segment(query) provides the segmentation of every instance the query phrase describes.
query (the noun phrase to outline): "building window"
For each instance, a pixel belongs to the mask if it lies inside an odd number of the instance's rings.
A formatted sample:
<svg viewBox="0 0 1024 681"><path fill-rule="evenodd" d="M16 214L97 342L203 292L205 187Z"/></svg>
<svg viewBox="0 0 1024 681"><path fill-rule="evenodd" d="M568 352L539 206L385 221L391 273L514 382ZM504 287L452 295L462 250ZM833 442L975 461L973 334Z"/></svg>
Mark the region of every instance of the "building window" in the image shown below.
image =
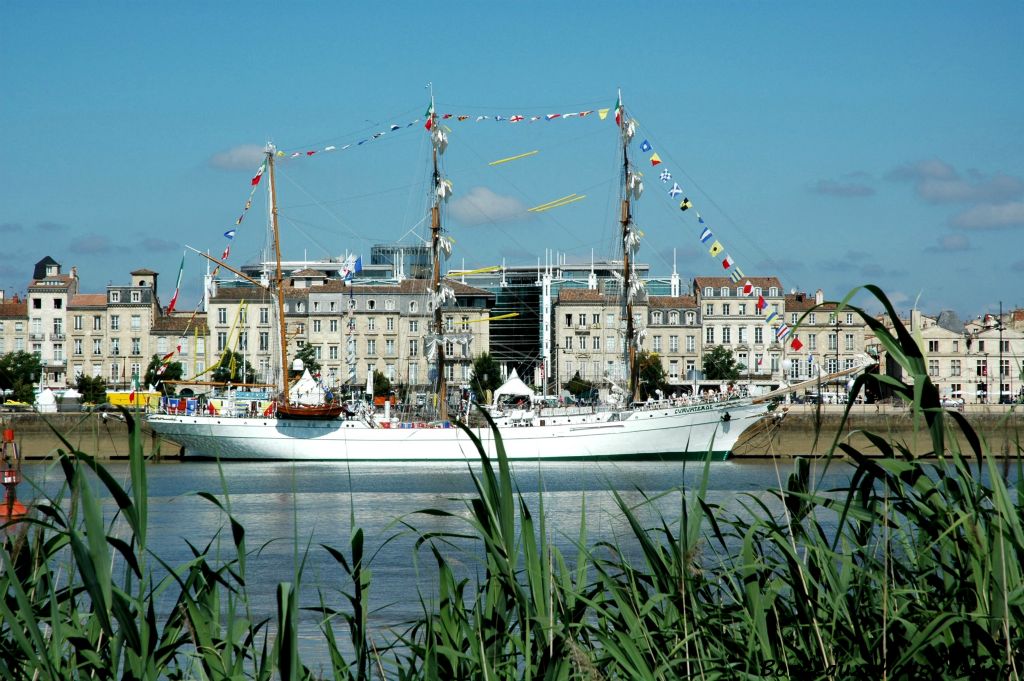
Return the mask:
<svg viewBox="0 0 1024 681"><path fill-rule="evenodd" d="M754 343L759 345L763 343L763 327L759 326L754 326Z"/></svg>
<svg viewBox="0 0 1024 681"><path fill-rule="evenodd" d="M731 305L728 303L724 303L722 306L722 316L726 316L730 315L731 311Z"/></svg>
<svg viewBox="0 0 1024 681"><path fill-rule="evenodd" d="M338 319L330 319L329 322L329 332L334 333L338 331Z"/></svg>
<svg viewBox="0 0 1024 681"><path fill-rule="evenodd" d="M817 349L816 344L817 336L814 334L809 334L808 339L808 350L812 351Z"/></svg>
<svg viewBox="0 0 1024 681"><path fill-rule="evenodd" d="M725 325L722 329L722 343L727 344L731 343L731 327Z"/></svg>
<svg viewBox="0 0 1024 681"><path fill-rule="evenodd" d="M130 298L132 303L137 303L141 302L141 291L132 291L130 294Z"/></svg>
<svg viewBox="0 0 1024 681"><path fill-rule="evenodd" d="M222 331L217 333L217 352L223 352L226 346L227 333Z"/></svg>
<svg viewBox="0 0 1024 681"><path fill-rule="evenodd" d="M748 327L742 326L738 328L738 343L743 344L747 342L747 336L746 332Z"/></svg>
<svg viewBox="0 0 1024 681"><path fill-rule="evenodd" d="M394 331L394 317L387 317L385 321L386 321L385 327L386 331Z"/></svg>
<svg viewBox="0 0 1024 681"><path fill-rule="evenodd" d="M418 333L418 321L416 320L410 320L409 325L409 329L410 333Z"/></svg>
<svg viewBox="0 0 1024 681"><path fill-rule="evenodd" d="M610 327L615 325L615 317L614 313L609 313L607 314L606 315L606 325Z"/></svg>
<svg viewBox="0 0 1024 681"><path fill-rule="evenodd" d="M578 348L581 352L586 350L586 336L578 336Z"/></svg>
<svg viewBox="0 0 1024 681"><path fill-rule="evenodd" d="M979 340L978 343L978 351L980 352L984 352L985 350L985 341L983 340Z"/></svg>
<svg viewBox="0 0 1024 681"><path fill-rule="evenodd" d="M828 335L828 351L836 351L838 348L838 344L837 333L831 331Z"/></svg>
<svg viewBox="0 0 1024 681"><path fill-rule="evenodd" d="M239 333L238 345L237 346L239 350L244 351L248 349L247 337L249 333L244 331Z"/></svg>
<svg viewBox="0 0 1024 681"><path fill-rule="evenodd" d="M75 315L73 319L73 326L74 330L83 330L83 320L82 315Z"/></svg>
<svg viewBox="0 0 1024 681"><path fill-rule="evenodd" d="M376 356L376 339L367 339L367 356Z"/></svg>
<svg viewBox="0 0 1024 681"><path fill-rule="evenodd" d="M705 317L709 317L714 315L714 307L713 303L707 303L705 306Z"/></svg>
<svg viewBox="0 0 1024 681"><path fill-rule="evenodd" d="M269 351L269 333L264 331L260 331L258 337L259 351Z"/></svg>
<svg viewBox="0 0 1024 681"><path fill-rule="evenodd" d="M110 303L120 303L120 291L110 291Z"/></svg>
<svg viewBox="0 0 1024 681"><path fill-rule="evenodd" d="M669 312L668 319L670 325L678 325L679 321L679 312L674 310Z"/></svg>
<svg viewBox="0 0 1024 681"><path fill-rule="evenodd" d="M260 307L259 310L259 324L269 324L269 309L266 307Z"/></svg>
<svg viewBox="0 0 1024 681"><path fill-rule="evenodd" d="M120 327L119 326L119 315L112 315L110 319L110 331L118 331Z"/></svg>
<svg viewBox="0 0 1024 681"><path fill-rule="evenodd" d="M131 355L141 355L141 338L131 338Z"/></svg>
<svg viewBox="0 0 1024 681"><path fill-rule="evenodd" d="M595 352L600 350L600 337L598 336L593 336L592 344L592 348Z"/></svg>
<svg viewBox="0 0 1024 681"><path fill-rule="evenodd" d="M678 360L670 360L669 365L669 379L672 381L678 381L679 377L679 364Z"/></svg>
<svg viewBox="0 0 1024 681"><path fill-rule="evenodd" d="M951 367L951 376L961 376L961 360L955 359L951 361L950 369Z"/></svg>
<svg viewBox="0 0 1024 681"><path fill-rule="evenodd" d="M410 301L408 306L409 310L410 313L415 314L418 310L418 305L417 301Z"/></svg>
<svg viewBox="0 0 1024 681"><path fill-rule="evenodd" d="M779 295L778 290L778 288L773 286L769 288L769 297L776 297Z"/></svg>
<svg viewBox="0 0 1024 681"><path fill-rule="evenodd" d="M83 345L81 339L75 339L73 347L73 355L83 355Z"/></svg>
<svg viewBox="0 0 1024 681"><path fill-rule="evenodd" d="M366 303L366 309L369 310L374 310L376 305L375 300L373 299L368 299Z"/></svg>
<svg viewBox="0 0 1024 681"><path fill-rule="evenodd" d="M111 338L110 341L111 355L120 355L119 338Z"/></svg>
<svg viewBox="0 0 1024 681"><path fill-rule="evenodd" d="M141 330L141 319L140 315L131 315L130 322L130 326L131 330Z"/></svg>
<svg viewBox="0 0 1024 681"><path fill-rule="evenodd" d="M450 332L454 332L454 317L449 316L444 319L444 325L445 331Z"/></svg>
<svg viewBox="0 0 1024 681"><path fill-rule="evenodd" d="M931 377L938 377L939 373L939 359L928 359L928 375Z"/></svg>
<svg viewBox="0 0 1024 681"><path fill-rule="evenodd" d="M798 313L794 312L792 313L791 314L791 320L790 324L795 326L798 322Z"/></svg>
<svg viewBox="0 0 1024 681"><path fill-rule="evenodd" d="M367 331L376 331L375 322L375 317L367 317Z"/></svg>
<svg viewBox="0 0 1024 681"><path fill-rule="evenodd" d="M409 353L410 357L417 357L419 352L418 347L418 339L409 339Z"/></svg>
<svg viewBox="0 0 1024 681"><path fill-rule="evenodd" d="M811 326L816 324L816 313L811 312L813 313L809 313L808 318L808 322Z"/></svg>
<svg viewBox="0 0 1024 681"><path fill-rule="evenodd" d="M714 295L714 291L712 287L705 287L704 292L704 296L707 297L711 297Z"/></svg>
<svg viewBox="0 0 1024 681"><path fill-rule="evenodd" d="M845 345L845 351L854 351L854 334L850 333L846 333L844 337Z"/></svg>
<svg viewBox="0 0 1024 681"><path fill-rule="evenodd" d="M662 311L656 311L652 313L652 324L662 324Z"/></svg>
<svg viewBox="0 0 1024 681"><path fill-rule="evenodd" d="M730 291L728 287L724 286L720 288L720 296L723 297L728 297Z"/></svg>
<svg viewBox="0 0 1024 681"><path fill-rule="evenodd" d="M600 314L598 313L593 313L591 317L591 321L593 326L599 326L600 322Z"/></svg>
<svg viewBox="0 0 1024 681"><path fill-rule="evenodd" d="M314 320L313 321L313 327L312 331L315 333L320 333L321 331L321 320L317 319L316 319Z"/></svg>
<svg viewBox="0 0 1024 681"><path fill-rule="evenodd" d="M691 311L687 312L685 317L686 321L685 320L686 325L691 326L695 324L695 313Z"/></svg>
<svg viewBox="0 0 1024 681"><path fill-rule="evenodd" d="M686 338L686 347L685 345L686 352L690 353L695 352L695 335L687 335Z"/></svg>
<svg viewBox="0 0 1024 681"><path fill-rule="evenodd" d="M706 335L705 342L709 344L714 344L715 340L714 327L707 327L705 331L706 331Z"/></svg>
<svg viewBox="0 0 1024 681"><path fill-rule="evenodd" d="M564 339L564 346L563 346L565 350L571 350L572 348L572 337L568 336L567 335Z"/></svg>
<svg viewBox="0 0 1024 681"><path fill-rule="evenodd" d="M102 339L93 339L93 355L102 355Z"/></svg>
<svg viewBox="0 0 1024 681"><path fill-rule="evenodd" d="M385 340L385 356L393 356L395 353L395 343L394 339L389 338Z"/></svg>
<svg viewBox="0 0 1024 681"><path fill-rule="evenodd" d="M669 335L669 352L675 353L679 351L679 339L678 335Z"/></svg>
<svg viewBox="0 0 1024 681"><path fill-rule="evenodd" d="M41 310L42 308L42 299L40 298L33 298L32 303L33 301L33 309L37 309Z"/></svg>
<svg viewBox="0 0 1024 681"><path fill-rule="evenodd" d="M654 336L653 341L652 348L654 352L659 353L662 351L662 336Z"/></svg>
<svg viewBox="0 0 1024 681"><path fill-rule="evenodd" d="M389 311L393 311L395 308L395 300L393 299L386 299L385 302L385 310Z"/></svg>

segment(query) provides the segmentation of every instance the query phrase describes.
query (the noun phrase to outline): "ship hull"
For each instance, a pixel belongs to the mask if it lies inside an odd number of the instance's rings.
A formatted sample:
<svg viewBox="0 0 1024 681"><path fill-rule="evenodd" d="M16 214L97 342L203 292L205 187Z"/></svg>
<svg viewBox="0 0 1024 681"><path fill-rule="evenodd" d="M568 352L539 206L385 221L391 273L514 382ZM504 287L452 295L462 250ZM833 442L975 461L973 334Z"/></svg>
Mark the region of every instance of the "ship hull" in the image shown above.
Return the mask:
<svg viewBox="0 0 1024 681"><path fill-rule="evenodd" d="M322 461L463 461L479 459L476 446L464 431L456 427L372 427L358 420L319 421L264 418L237 418L154 413L146 418L153 432L181 446L183 456L220 459ZM495 419L509 460L704 459L724 460L743 432L766 415L766 406L741 399L724 405L713 404L631 411L534 418L526 425L504 418ZM491 457L496 453L493 432L487 427L471 429Z"/></svg>

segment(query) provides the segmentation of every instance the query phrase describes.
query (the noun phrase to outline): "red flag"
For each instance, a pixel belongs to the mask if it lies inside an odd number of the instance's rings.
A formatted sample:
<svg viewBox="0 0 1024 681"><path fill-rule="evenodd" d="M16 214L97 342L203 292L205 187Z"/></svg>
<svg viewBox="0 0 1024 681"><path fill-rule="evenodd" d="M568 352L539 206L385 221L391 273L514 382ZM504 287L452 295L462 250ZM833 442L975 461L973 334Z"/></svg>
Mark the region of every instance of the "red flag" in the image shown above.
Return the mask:
<svg viewBox="0 0 1024 681"><path fill-rule="evenodd" d="M230 250L230 244L226 246L226 247L222 254L221 260L225 260L228 258Z"/></svg>
<svg viewBox="0 0 1024 681"><path fill-rule="evenodd" d="M796 351L802 350L803 345L799 339L794 337L794 338L791 344L791 348Z"/></svg>
<svg viewBox="0 0 1024 681"><path fill-rule="evenodd" d="M311 156L317 152L313 151L307 151L306 154L306 156Z"/></svg>
<svg viewBox="0 0 1024 681"><path fill-rule="evenodd" d="M752 282L747 279L743 287L743 296L751 295L753 287L752 286Z"/></svg>
<svg viewBox="0 0 1024 681"><path fill-rule="evenodd" d="M734 262L728 254L722 261L722 265L724 269L729 269L733 266Z"/></svg>
<svg viewBox="0 0 1024 681"><path fill-rule="evenodd" d="M432 129L434 121L434 107L432 100L425 114L426 119L425 126L426 130L430 131Z"/></svg>
<svg viewBox="0 0 1024 681"><path fill-rule="evenodd" d="M254 186L258 185L260 181L265 169L265 163L259 169L256 174L251 181L251 185Z"/></svg>
<svg viewBox="0 0 1024 681"><path fill-rule="evenodd" d="M759 297L756 305L757 309L762 310L766 308L767 304L765 300L762 295L759 295Z"/></svg>

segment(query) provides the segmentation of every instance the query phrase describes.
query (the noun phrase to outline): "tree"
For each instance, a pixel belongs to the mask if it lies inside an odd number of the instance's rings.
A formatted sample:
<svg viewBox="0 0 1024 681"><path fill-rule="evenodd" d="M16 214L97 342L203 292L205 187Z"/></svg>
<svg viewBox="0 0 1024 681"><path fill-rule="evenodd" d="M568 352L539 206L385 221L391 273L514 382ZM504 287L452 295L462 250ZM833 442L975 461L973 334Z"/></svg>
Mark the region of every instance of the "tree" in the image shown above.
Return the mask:
<svg viewBox="0 0 1024 681"><path fill-rule="evenodd" d="M241 382L254 380L256 372L240 353L234 352L226 349L217 367L212 374L212 380L218 382Z"/></svg>
<svg viewBox="0 0 1024 681"><path fill-rule="evenodd" d="M162 359L159 355L154 354L146 370L144 377L145 386L152 386L159 391L164 381L177 381L182 379L183 373L183 368L181 362L170 362L166 367L162 374L158 372L162 363ZM169 393L173 394L175 392L172 388Z"/></svg>
<svg viewBox="0 0 1024 681"><path fill-rule="evenodd" d="M373 396L388 396L391 389L391 381L382 373L375 370L373 374Z"/></svg>
<svg viewBox="0 0 1024 681"><path fill-rule="evenodd" d="M82 395L81 399L83 403L98 404L102 404L106 402L106 384L104 380L101 376L87 376L83 374L77 377L75 387L78 392Z"/></svg>
<svg viewBox="0 0 1024 681"><path fill-rule="evenodd" d="M39 380L42 374L41 362L38 355L23 351L4 354L0 359L0 389L10 391L10 399L32 404L35 399L35 394L33 384Z"/></svg>
<svg viewBox="0 0 1024 681"><path fill-rule="evenodd" d="M593 383L582 378L578 370L571 380L564 384L563 388L576 397L585 396L589 397L596 388Z"/></svg>
<svg viewBox="0 0 1024 681"><path fill-rule="evenodd" d="M484 352L474 360L472 372L471 388L477 396L477 400L483 401L490 390L491 393L502 385L499 365L488 352Z"/></svg>
<svg viewBox="0 0 1024 681"><path fill-rule="evenodd" d="M656 399L665 395L668 387L662 362L658 353L644 351L638 354L638 381L641 400L645 400L649 397ZM655 392L661 390L661 395Z"/></svg>
<svg viewBox="0 0 1024 681"><path fill-rule="evenodd" d="M711 347L709 351L705 353L703 360L703 371L706 379L715 380L736 381L740 376L739 367L730 350L720 345Z"/></svg>
<svg viewBox="0 0 1024 681"><path fill-rule="evenodd" d="M311 375L316 375L320 372L321 366L315 355L315 347L310 344L306 344L296 352L295 358L302 361L305 369L309 371Z"/></svg>

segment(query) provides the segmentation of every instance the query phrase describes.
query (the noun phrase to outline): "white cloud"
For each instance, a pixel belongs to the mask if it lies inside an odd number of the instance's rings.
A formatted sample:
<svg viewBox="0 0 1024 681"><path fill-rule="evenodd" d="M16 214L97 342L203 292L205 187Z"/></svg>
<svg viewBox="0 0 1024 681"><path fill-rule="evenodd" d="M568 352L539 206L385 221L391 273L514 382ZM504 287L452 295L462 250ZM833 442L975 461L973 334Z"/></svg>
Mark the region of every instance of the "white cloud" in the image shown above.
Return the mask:
<svg viewBox="0 0 1024 681"><path fill-rule="evenodd" d="M500 195L485 187L473 187L463 196L458 196L452 200L449 210L452 217L465 225L479 225L505 221L523 217L528 213L524 204L512 197Z"/></svg>
<svg viewBox="0 0 1024 681"><path fill-rule="evenodd" d="M832 180L822 179L810 187L809 191L813 193L840 197L845 198L855 198L869 196L875 194L875 189L862 183L852 182L843 183Z"/></svg>
<svg viewBox="0 0 1024 681"><path fill-rule="evenodd" d="M901 166L887 174L887 179L899 181L909 181L913 183L915 192L919 198L930 203L947 203L989 201L1003 201L1024 195L1024 180L1001 173L989 175L976 170L969 170L965 179L952 166L938 159L931 159Z"/></svg>
<svg viewBox="0 0 1024 681"><path fill-rule="evenodd" d="M970 243L968 238L962 234L947 234L937 239L937 244L925 248L926 252L939 253L961 252L970 250Z"/></svg>
<svg viewBox="0 0 1024 681"><path fill-rule="evenodd" d="M214 154L209 160L209 165L216 168L228 170L237 170L242 169L253 170L259 166L264 156L264 146L252 144L244 144Z"/></svg>
<svg viewBox="0 0 1024 681"><path fill-rule="evenodd" d="M115 244L108 236L94 233L89 233L71 240L68 246L68 250L73 253L84 254L125 253L129 250L122 246Z"/></svg>
<svg viewBox="0 0 1024 681"><path fill-rule="evenodd" d="M1019 227L1024 227L1024 202L1005 202L1003 203L985 203L974 206L954 216L950 220L951 226L967 229L993 229Z"/></svg>

